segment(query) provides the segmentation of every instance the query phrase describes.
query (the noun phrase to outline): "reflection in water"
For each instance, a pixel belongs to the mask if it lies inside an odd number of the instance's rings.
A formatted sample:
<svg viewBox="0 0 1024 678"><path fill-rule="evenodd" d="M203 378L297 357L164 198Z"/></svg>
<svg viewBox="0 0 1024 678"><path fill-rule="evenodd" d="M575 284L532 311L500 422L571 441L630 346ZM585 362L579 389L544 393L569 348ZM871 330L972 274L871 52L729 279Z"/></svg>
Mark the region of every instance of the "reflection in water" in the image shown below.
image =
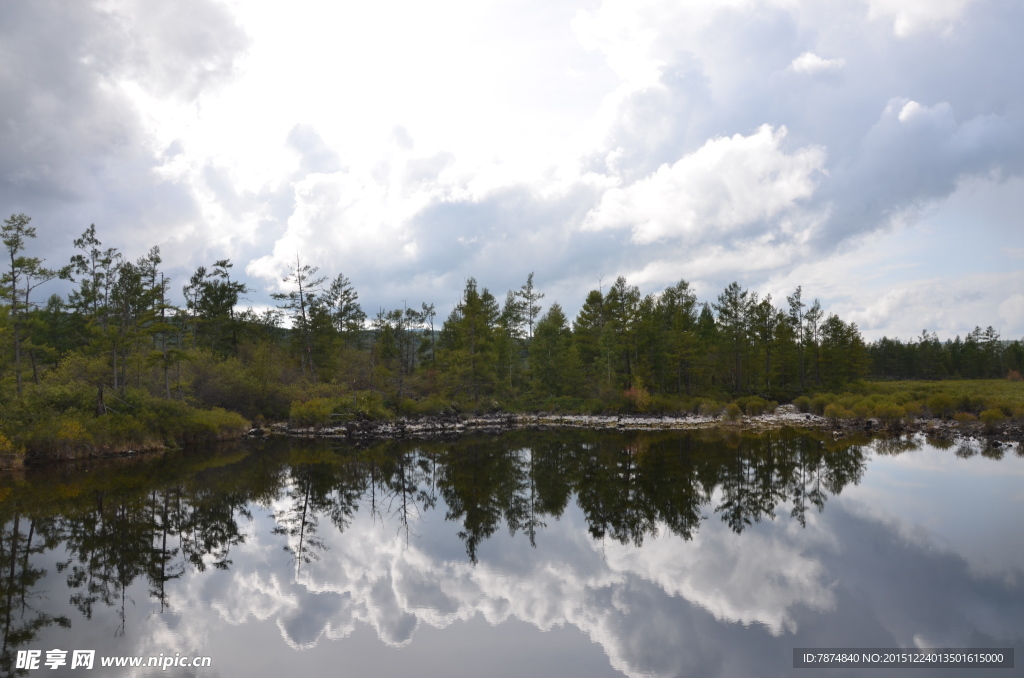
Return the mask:
<svg viewBox="0 0 1024 678"><path fill-rule="evenodd" d="M800 633L799 618L834 610L841 598L826 562L844 550L818 520L830 498L863 479L867 462L865 447L781 431L757 435L717 432L638 434L521 431L498 437L472 437L446 442L386 442L363 448L272 441L246 452L170 455L156 462L42 473L6 490L0 509L0 613L4 624L3 673L10 673L16 649L35 646L44 629L93 618L100 608L115 615L118 635L133 635L127 621L140 585L155 615L181 615L195 628L218 631L207 609L231 625L273 619L292 648L313 649L319 637L344 638L360 623L372 626L387 644L406 645L420 623L440 629L481 614L493 624L513 616L545 629L569 623L602 645L613 667L628 674L684 675L698 660L665 650L684 646L701 655L683 631L704 619L759 626L773 636ZM906 439L873 444L880 454L897 455L918 444ZM63 577L67 605L58 600L51 570ZM462 545L461 560L446 549L453 535ZM48 575L49 605L35 605ZM201 582L220 582L215 593ZM590 537L581 542L577 525Z"/></svg>

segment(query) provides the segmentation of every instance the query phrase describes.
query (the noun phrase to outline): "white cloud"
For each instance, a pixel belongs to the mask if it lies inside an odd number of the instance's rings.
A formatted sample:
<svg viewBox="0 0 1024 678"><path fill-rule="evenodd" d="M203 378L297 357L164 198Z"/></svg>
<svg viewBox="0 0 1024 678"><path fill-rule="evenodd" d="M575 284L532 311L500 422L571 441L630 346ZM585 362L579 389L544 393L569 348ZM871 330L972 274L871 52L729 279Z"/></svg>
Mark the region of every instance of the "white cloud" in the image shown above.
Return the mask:
<svg viewBox="0 0 1024 678"><path fill-rule="evenodd" d="M922 30L933 30L950 31L952 26L976 0L867 0L869 9L868 15L870 19L883 19L892 22L893 31L897 36L905 37Z"/></svg>
<svg viewBox="0 0 1024 678"><path fill-rule="evenodd" d="M998 310L999 317L1009 326L1015 330L1019 330L1024 323L1024 294L1017 293L1008 297L999 305Z"/></svg>
<svg viewBox="0 0 1024 678"><path fill-rule="evenodd" d="M799 201L813 194L817 178L824 168L825 151L817 147L806 147L787 154L781 147L787 131L764 125L750 136L737 135L710 140L694 153L685 156L670 166L664 165L649 177L624 188L615 188L606 192L599 203L587 216L583 225L584 230L599 230L630 227L636 243L649 243L664 239L681 238L694 239L702 233L724 233L749 224L770 220L796 207Z"/></svg>
<svg viewBox="0 0 1024 678"><path fill-rule="evenodd" d="M791 68L795 71L801 73L814 73L832 71L842 69L845 64L845 59L841 58L825 59L811 52L805 52L791 62Z"/></svg>
<svg viewBox="0 0 1024 678"><path fill-rule="evenodd" d="M288 221L286 231L277 239L272 253L252 261L246 269L247 273L271 281L281 279L294 267L297 254L310 264L324 267L327 273L344 267L346 271L374 269L387 271L403 266L416 257L416 241L407 228L408 221L434 198L429 190L415 189L408 191L390 176L381 179L364 172L337 172L328 174L310 174L294 184L295 207Z"/></svg>
<svg viewBox="0 0 1024 678"><path fill-rule="evenodd" d="M734 279L758 286L901 222L911 228L970 178L996 178L997 202L1012 202L1012 179L1024 172L1024 101L1015 82L1024 9L1014 2L846 0L825 4L808 0L608 0L574 3L442 0L440 6L397 0L357 7L301 0L291 4L187 1L199 23L147 12L137 0L118 0L58 14L18 0L0 27L0 43L21 56L25 69L0 73L6 96L0 102L0 193L12 210L29 212L49 236L36 253L53 263L67 259L70 240L95 220L103 241L134 258L159 243L171 278L185 280L197 265L228 256L253 276L276 284L297 251L326 274L352 274L367 305L393 307L412 297L446 306L470 274L497 290L535 269L570 314L599 275L632 274L654 283L685 277L709 290ZM1022 247L1010 232L988 235L1001 267ZM266 303L273 286L253 281L253 304ZM957 214L972 234L985 217ZM923 265L921 278L937 278L935 269Z"/></svg>

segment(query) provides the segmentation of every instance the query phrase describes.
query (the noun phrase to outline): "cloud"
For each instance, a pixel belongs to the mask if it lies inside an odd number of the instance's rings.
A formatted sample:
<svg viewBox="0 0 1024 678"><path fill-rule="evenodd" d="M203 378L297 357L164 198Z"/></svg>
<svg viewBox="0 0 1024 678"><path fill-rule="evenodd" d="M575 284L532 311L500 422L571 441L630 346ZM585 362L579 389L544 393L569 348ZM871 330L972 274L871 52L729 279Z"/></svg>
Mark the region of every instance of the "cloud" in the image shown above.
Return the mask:
<svg viewBox="0 0 1024 678"><path fill-rule="evenodd" d="M44 3L11 2L0 30L0 200L10 212L27 211L45 234L32 254L65 261L71 240L94 221L104 242L135 256L160 243L170 277L180 280L216 258L231 257L254 278L253 304L265 303L297 252L330 276L344 270L369 306L395 307L412 297L447 306L471 274L494 290L518 286L531 269L571 315L600 275L636 274L653 291L682 277L709 291L734 279L759 287L868 238L883 238L919 223L971 180L992 180L1003 203L1024 170L1024 97L1015 84L1024 9L1012 2L840 0L827 6L806 0L604 1L576 6L532 1L514 11L502 3L437 12L395 0L353 17L350 9L303 1L291 7L189 0L188 11L151 11L135 0L63 8ZM1014 250L1012 233L989 244Z"/></svg>
<svg viewBox="0 0 1024 678"><path fill-rule="evenodd" d="M833 71L841 69L845 64L845 59L841 58L825 59L811 52L805 52L791 62L791 67L795 72L811 74L821 72Z"/></svg>
<svg viewBox="0 0 1024 678"><path fill-rule="evenodd" d="M189 188L168 180L157 171L165 160L134 94L194 101L231 78L246 41L223 4L201 0L193 0L173 8L154 8L140 2L75 3L42 2L6 2L0 30L0 200L7 212L27 212L41 235L30 251L58 263L70 256L70 241L95 221L100 239L135 256L199 217L199 206Z"/></svg>
<svg viewBox="0 0 1024 678"><path fill-rule="evenodd" d="M940 30L948 33L955 23L976 0L867 0L869 18L891 21L893 31L897 36L906 37L923 30Z"/></svg>
<svg viewBox="0 0 1024 678"><path fill-rule="evenodd" d="M694 241L706 233L718 236L755 223L764 223L794 209L800 201L813 195L817 176L824 166L825 154L821 148L807 147L786 155L781 147L786 131L784 127L776 130L765 124L755 134L709 140L701 149L680 159L671 166L664 165L649 177L626 187L608 190L584 221L583 229L590 230L631 227L634 242L649 243L664 239L679 238Z"/></svg>
<svg viewBox="0 0 1024 678"><path fill-rule="evenodd" d="M1013 330L1016 330L1015 334L1019 334L1024 336L1024 332L1021 331L1021 327L1024 323L1024 294L1017 293L1009 296L998 306L998 314L1001 320Z"/></svg>

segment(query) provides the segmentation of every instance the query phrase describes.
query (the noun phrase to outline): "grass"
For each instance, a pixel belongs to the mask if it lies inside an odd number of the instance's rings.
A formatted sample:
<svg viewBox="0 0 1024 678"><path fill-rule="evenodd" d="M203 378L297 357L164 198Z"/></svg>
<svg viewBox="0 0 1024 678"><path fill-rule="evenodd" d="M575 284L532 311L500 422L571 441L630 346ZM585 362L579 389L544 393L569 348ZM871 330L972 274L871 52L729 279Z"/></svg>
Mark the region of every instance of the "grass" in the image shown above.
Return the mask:
<svg viewBox="0 0 1024 678"><path fill-rule="evenodd" d="M951 418L961 421L975 421L980 417L989 428L1008 420L1024 421L1024 382L1006 379L998 380L901 381L895 382L855 382L849 389L836 393L815 393L813 397L801 396L793 401L800 412L813 412L835 420L876 418L889 425L916 418Z"/></svg>

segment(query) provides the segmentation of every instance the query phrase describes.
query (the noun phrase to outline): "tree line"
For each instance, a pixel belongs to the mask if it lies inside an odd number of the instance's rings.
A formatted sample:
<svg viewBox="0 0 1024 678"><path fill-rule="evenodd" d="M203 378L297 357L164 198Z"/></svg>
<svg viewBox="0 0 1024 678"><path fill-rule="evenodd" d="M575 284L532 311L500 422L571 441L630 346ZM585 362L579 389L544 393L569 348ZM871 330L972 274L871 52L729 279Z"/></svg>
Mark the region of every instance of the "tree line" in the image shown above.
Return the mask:
<svg viewBox="0 0 1024 678"><path fill-rule="evenodd" d="M284 280L286 292L273 294L278 306L261 312L239 308L250 287L234 275L230 259L199 267L181 288L182 303L172 302L172 281L164 274L158 246L134 261L102 242L94 224L73 241L68 264L53 269L29 254L36 232L28 216L19 213L2 222L5 268L0 283L0 326L6 350L0 366L4 402L14 409L28 399L35 408L57 410L78 419L141 407L156 399L231 410L249 417L286 418L296 402L348 398L356 409L404 414L434 412L450 407L550 408L631 411L684 409L700 398L734 398L750 394L785 402L806 391L834 389L872 374L885 377L1003 376L1006 369L1021 369L1020 342L999 342L991 331L971 333L966 341L939 343L933 334L907 344L887 339L866 345L856 324L844 321L796 288L783 304L732 282L715 299L701 302L687 280L646 295L623 277L589 292L575 318L570 319L557 301L548 305L531 272L520 288L507 291L502 300L470 277L450 314L440 321L432 302L366 314L353 283L341 272L330 278L297 256ZM58 278L70 281L71 293L42 299L41 285Z"/></svg>

